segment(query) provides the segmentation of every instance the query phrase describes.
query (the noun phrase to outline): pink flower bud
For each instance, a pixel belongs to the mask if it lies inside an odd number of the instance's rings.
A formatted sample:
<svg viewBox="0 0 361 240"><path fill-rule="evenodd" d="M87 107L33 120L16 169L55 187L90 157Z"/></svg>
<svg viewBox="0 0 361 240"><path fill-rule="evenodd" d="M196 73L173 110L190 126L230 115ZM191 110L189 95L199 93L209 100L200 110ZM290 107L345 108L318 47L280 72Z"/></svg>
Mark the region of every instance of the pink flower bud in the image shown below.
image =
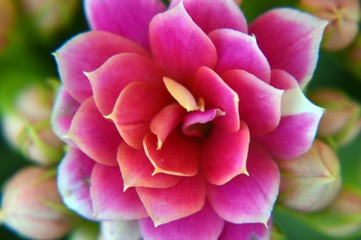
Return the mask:
<svg viewBox="0 0 361 240"><path fill-rule="evenodd" d="M63 153L63 144L56 136L51 129L50 122L50 116L54 97L53 93L50 89L40 86L33 86L20 92L15 102L13 111L8 113L4 117L3 121L4 135L13 147L22 151L26 157L35 162L44 165L52 164L58 161L61 157Z"/></svg>
<svg viewBox="0 0 361 240"><path fill-rule="evenodd" d="M17 173L14 177L10 179L3 192L2 213L2 221L10 228L17 232L21 235L29 238L49 240L61 237L67 233L71 225L67 218L66 214L59 209L62 207L66 208L62 204L62 200L57 189L56 179L54 174L49 174L45 168L37 167L28 167Z"/></svg>
<svg viewBox="0 0 361 240"><path fill-rule="evenodd" d="M300 4L301 8L320 18L330 21L325 30L324 38L323 43L323 48L331 51L343 49L350 45L355 38L357 34L358 30L358 23L360 16L360 8L358 0L301 0Z"/></svg>
<svg viewBox="0 0 361 240"><path fill-rule="evenodd" d="M318 132L318 136L321 137L331 136L339 145L344 145L348 143L354 139L359 132L361 127L360 120L360 115L361 109L358 103L349 98L348 96L336 90L328 89L323 89L312 92L309 96L310 100L322 107L326 109L326 112L321 119L319 126Z"/></svg>
<svg viewBox="0 0 361 240"><path fill-rule="evenodd" d="M6 46L8 42L9 35L14 26L16 18L16 16L14 4L12 0L0 0L0 54Z"/></svg>
<svg viewBox="0 0 361 240"><path fill-rule="evenodd" d="M296 210L309 212L319 210L329 205L336 196L340 188L341 182L339 171L340 171L338 159L333 150L327 145L319 140L315 140L312 147L308 152L301 156L291 160L282 160L278 162L282 173L282 178L281 183L279 200L288 207Z"/></svg>

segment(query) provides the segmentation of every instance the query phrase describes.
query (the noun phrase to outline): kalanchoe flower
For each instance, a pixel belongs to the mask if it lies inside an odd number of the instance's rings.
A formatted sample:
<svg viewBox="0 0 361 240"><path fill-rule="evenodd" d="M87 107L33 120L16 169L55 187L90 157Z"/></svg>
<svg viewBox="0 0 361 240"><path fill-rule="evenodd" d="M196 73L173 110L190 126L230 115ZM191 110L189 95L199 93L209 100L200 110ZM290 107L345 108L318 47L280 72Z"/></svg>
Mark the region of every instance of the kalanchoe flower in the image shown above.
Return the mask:
<svg viewBox="0 0 361 240"><path fill-rule="evenodd" d="M58 192L57 187L55 174L50 174L45 168L37 167L28 167L21 170L13 177L9 180L3 191L3 196L1 214L1 222L21 235L28 238L43 240L57 239L65 235L71 227L69 220L66 214L58 209L62 204L62 200Z"/></svg>
<svg viewBox="0 0 361 240"><path fill-rule="evenodd" d="M345 48L350 45L355 38L358 32L358 28L360 16L360 5L358 0L300 0L300 7L320 18L330 21L326 28L325 32L325 36L322 44L325 49L330 50L340 50Z"/></svg>
<svg viewBox="0 0 361 240"><path fill-rule="evenodd" d="M50 125L50 118L54 96L53 91L49 88L39 85L35 85L26 88L19 92L14 104L12 111L7 112L4 116L3 122L3 126L5 137L14 148L20 150L29 159L42 165L50 165L59 161L63 154L63 143L53 132Z"/></svg>
<svg viewBox="0 0 361 240"><path fill-rule="evenodd" d="M332 137L335 142L341 146L346 144L350 142L357 136L360 131L361 127L361 108L359 104L346 95L346 94L334 89L320 89L310 93L308 96L314 103L326 109L326 112L321 119L320 124L318 130L318 136L323 138L326 137Z"/></svg>
<svg viewBox="0 0 361 240"><path fill-rule="evenodd" d="M315 140L312 147L308 152L290 161L278 160L282 175L279 200L288 207L296 210L308 212L312 211L316 211L326 207L332 202L338 193L341 185L339 162L335 152L326 144L319 140Z"/></svg>
<svg viewBox="0 0 361 240"><path fill-rule="evenodd" d="M231 236L268 236L267 224L279 190L280 176L275 158L291 159L304 153L310 148L323 110L307 100L300 89L311 79L316 65L319 46L326 22L296 10L284 8L272 10L259 17L248 27L242 12L233 0L194 0L172 1L168 10L159 0L108 0L104 1L86 0L85 4L86 12L92 31L76 36L59 49L55 55L63 85L54 108L53 128L71 147L59 166L58 184L65 203L80 214L88 218L102 221L139 220L142 237L148 239L215 239L221 236L226 240Z"/></svg>

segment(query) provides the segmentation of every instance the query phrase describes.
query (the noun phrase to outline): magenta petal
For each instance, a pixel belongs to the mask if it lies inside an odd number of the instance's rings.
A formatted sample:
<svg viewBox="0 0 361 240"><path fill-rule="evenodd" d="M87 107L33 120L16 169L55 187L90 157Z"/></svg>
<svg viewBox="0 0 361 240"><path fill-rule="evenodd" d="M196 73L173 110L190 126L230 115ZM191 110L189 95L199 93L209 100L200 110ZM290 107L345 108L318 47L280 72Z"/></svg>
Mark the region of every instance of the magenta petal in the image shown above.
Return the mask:
<svg viewBox="0 0 361 240"><path fill-rule="evenodd" d="M94 167L91 177L91 198L93 202L94 212L95 217L102 220L110 220L114 221L119 220L130 220L143 218L148 216L148 215L134 188L129 189L123 193L123 182L119 167L110 167L97 163Z"/></svg>
<svg viewBox="0 0 361 240"><path fill-rule="evenodd" d="M90 219L94 219L92 202L90 196L90 178L95 162L84 154L79 150L74 148L70 148L61 162L58 168L58 174L57 178L58 188L63 200L67 207L85 217Z"/></svg>
<svg viewBox="0 0 361 240"><path fill-rule="evenodd" d="M144 139L144 149L149 159L153 165L155 169L153 174L160 173L164 173L173 175L178 176L193 176L197 174L199 169L199 164L200 158L199 153L200 149L199 144L197 141L187 137L183 135L181 131L177 129L170 134L165 142L160 149L158 148L157 139L155 135L151 133L147 135Z"/></svg>
<svg viewBox="0 0 361 240"><path fill-rule="evenodd" d="M132 82L126 86L118 98L114 109L109 118L113 120L116 125L119 132L125 141L134 148L141 150L144 136L150 132L150 122L163 107L168 105L171 101L171 96L167 93L165 89L153 84L142 82Z"/></svg>
<svg viewBox="0 0 361 240"><path fill-rule="evenodd" d="M216 129L218 128L213 129L211 134L205 141L202 146L202 162L205 175L210 183L217 185L221 185L226 183L236 176L237 176L243 173L247 175L246 164L250 138L249 131L245 123L241 122L239 131L234 133L230 133Z"/></svg>
<svg viewBox="0 0 361 240"><path fill-rule="evenodd" d="M104 63L101 67L94 71L87 74L91 84L96 104L98 108L103 115L107 115L111 113L114 107L116 101L119 95L126 85L134 81L156 83L162 84L162 75L150 60L138 54L130 53L124 53L113 56Z"/></svg>
<svg viewBox="0 0 361 240"><path fill-rule="evenodd" d="M195 111L188 113L185 117L183 121L182 127L182 131L186 136L197 137L202 137L206 134L207 134L208 127L207 123L212 122L210 121L214 120L218 115L223 114L225 114L218 109L208 109L210 110L202 111Z"/></svg>
<svg viewBox="0 0 361 240"><path fill-rule="evenodd" d="M58 94L53 107L51 118L51 122L52 128L54 132L59 138L68 143L72 144L70 139L64 138L64 136L69 130L73 117L78 109L80 105L76 100L72 98L70 94L62 87L60 87Z"/></svg>
<svg viewBox="0 0 361 240"><path fill-rule="evenodd" d="M266 225L262 223L255 223L235 224L227 222L226 222L219 240L225 240L244 239L251 240L255 239L260 240L268 240L270 239L271 227L271 221L268 221L268 224Z"/></svg>
<svg viewBox="0 0 361 240"><path fill-rule="evenodd" d="M120 36L105 32L95 31L91 31L77 36L72 39L54 53L58 66L59 73L65 89L68 91L73 98L80 102L92 96L92 91L91 86L84 72L90 72L96 69L104 63L107 59L116 54L124 52L132 52L147 56L148 54L143 48L131 41Z"/></svg>
<svg viewBox="0 0 361 240"><path fill-rule="evenodd" d="M208 186L208 193L207 197L213 208L218 214L222 218L229 222L238 224L249 223L261 223L266 224L271 214L272 209L278 194L280 179L280 175L278 167L269 154L260 147L254 144L252 144L248 155L247 164L249 175L239 175L227 183L221 186L217 186L210 184Z"/></svg>
<svg viewBox="0 0 361 240"><path fill-rule="evenodd" d="M142 234L145 240L168 240L172 239L181 240L217 240L221 232L224 225L224 221L215 213L208 203L206 203L203 208L203 209L197 212L192 215L178 220L173 222L167 223L157 227L154 227L152 220L148 218L140 220L140 225Z"/></svg>
<svg viewBox="0 0 361 240"><path fill-rule="evenodd" d="M150 25L150 37L151 49L155 59L162 68L166 76L176 80L183 84L191 81L195 73L199 67L204 66L214 67L216 63L216 49L208 37L192 20L184 8L183 4L179 4L178 6L162 14L157 15L152 21Z"/></svg>
<svg viewBox="0 0 361 240"><path fill-rule="evenodd" d="M183 4L187 12L195 23L206 33L208 33L216 29L223 28L227 28L232 29L246 33L248 32L246 20L242 12L237 4L232 0L201 0L203 1L195 0L184 0ZM170 8L174 7L181 1L172 1Z"/></svg>
<svg viewBox="0 0 361 240"><path fill-rule="evenodd" d="M109 0L85 0L85 7L87 18L93 30L102 30L121 35L139 43L145 47L149 47L148 30L149 24L152 18L157 14L165 10L164 4L158 0L133 0L129 1Z"/></svg>
<svg viewBox="0 0 361 240"><path fill-rule="evenodd" d="M318 56L318 52L324 29L328 22L294 9L283 8L285 9L275 9L265 13L256 19L250 26L250 33L254 34L260 47L270 63L272 69L282 69L293 75L297 80L301 86L305 86L312 76L315 69Z"/></svg>
<svg viewBox="0 0 361 240"><path fill-rule="evenodd" d="M235 70L224 73L222 77L225 81L234 91L238 93L239 99L239 111L240 117L248 126L252 136L265 134L273 130L278 126L281 116L281 99L283 91L273 87L265 83L253 75L243 70Z"/></svg>
<svg viewBox="0 0 361 240"><path fill-rule="evenodd" d="M227 131L231 132L235 132L239 130L239 122L238 101L239 101L237 93L232 90L214 71L206 67L201 67L197 72L196 77L193 83L192 88L197 96L201 98L205 101L206 108L218 108L222 111L225 112L225 116L222 116L214 120L215 125Z"/></svg>
<svg viewBox="0 0 361 240"><path fill-rule="evenodd" d="M176 176L169 175L161 173L154 175L153 176L154 168L145 154L143 150L138 150L134 149L129 146L124 142L122 142L119 147L118 154L118 161L123 178L124 182L124 189L129 189L127 188L137 186L144 187L163 188L167 188L173 186L179 182L180 178Z"/></svg>
<svg viewBox="0 0 361 240"><path fill-rule="evenodd" d="M266 58L260 49L257 44L256 38L240 32L229 29L219 29L221 30L216 30L210 33L209 36L216 48L217 49L218 59L216 70L217 73L221 75L225 72L231 70L237 69L244 70L254 75L265 82L269 82L270 78L270 67L268 62Z"/></svg>
<svg viewBox="0 0 361 240"><path fill-rule="evenodd" d="M182 178L179 183L172 187L164 189L136 187L136 189L142 202L147 210L148 213L156 226L180 219L191 215L202 209L204 205L206 193L206 188L204 180L201 176L193 176L195 177Z"/></svg>
<svg viewBox="0 0 361 240"><path fill-rule="evenodd" d="M117 165L117 160L116 160L118 145L122 140L117 130L112 122L104 118L97 109L93 98L90 98L83 102L73 119L70 129L66 136L72 140L82 151L97 162L107 165Z"/></svg>

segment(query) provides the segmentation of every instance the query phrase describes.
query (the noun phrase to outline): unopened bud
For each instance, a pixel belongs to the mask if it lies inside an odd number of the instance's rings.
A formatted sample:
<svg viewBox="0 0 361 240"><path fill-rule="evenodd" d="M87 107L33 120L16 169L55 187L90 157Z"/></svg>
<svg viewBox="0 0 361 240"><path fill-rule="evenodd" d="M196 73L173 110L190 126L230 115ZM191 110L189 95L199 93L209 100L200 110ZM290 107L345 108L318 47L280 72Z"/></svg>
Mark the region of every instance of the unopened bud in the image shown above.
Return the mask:
<svg viewBox="0 0 361 240"><path fill-rule="evenodd" d="M338 144L342 146L350 142L356 137L360 130L361 108L359 104L351 99L346 95L338 91L331 89L322 89L313 92L309 95L309 99L319 106L320 106L326 109L326 112L321 119L318 130L318 136L322 138L330 136Z"/></svg>
<svg viewBox="0 0 361 240"><path fill-rule="evenodd" d="M337 156L329 146L319 140L315 140L311 148L308 152L301 156L291 160L282 160L278 161L282 176L280 190L279 200L286 206L293 209L307 212L316 211L326 207L333 201L339 191L341 185L341 181L339 173L339 164Z"/></svg>
<svg viewBox="0 0 361 240"><path fill-rule="evenodd" d="M138 221L105 221L101 223L101 234L99 238L99 240L120 240L118 239L127 240L137 240L141 239L141 235Z"/></svg>
<svg viewBox="0 0 361 240"><path fill-rule="evenodd" d="M37 167L28 167L20 171L13 177L9 180L3 192L2 212L2 217L1 221L7 226L23 236L29 238L43 240L56 239L62 237L67 233L71 226L66 214L58 209L64 206L62 200L58 192L57 187L55 174L49 174L45 168Z"/></svg>
<svg viewBox="0 0 361 240"><path fill-rule="evenodd" d="M330 21L325 30L323 42L322 46L324 49L334 51L343 49L350 45L355 38L358 32L358 22L360 18L360 6L358 0L300 0L300 6L301 8L320 18Z"/></svg>
<svg viewBox="0 0 361 240"><path fill-rule="evenodd" d="M13 111L4 115L3 123L4 133L6 138L15 149L21 150L26 157L35 162L43 165L47 165L55 163L60 160L60 159L63 154L63 144L51 130L50 121L50 116L54 97L53 93L50 89L40 86L32 86L19 93L13 108Z"/></svg>

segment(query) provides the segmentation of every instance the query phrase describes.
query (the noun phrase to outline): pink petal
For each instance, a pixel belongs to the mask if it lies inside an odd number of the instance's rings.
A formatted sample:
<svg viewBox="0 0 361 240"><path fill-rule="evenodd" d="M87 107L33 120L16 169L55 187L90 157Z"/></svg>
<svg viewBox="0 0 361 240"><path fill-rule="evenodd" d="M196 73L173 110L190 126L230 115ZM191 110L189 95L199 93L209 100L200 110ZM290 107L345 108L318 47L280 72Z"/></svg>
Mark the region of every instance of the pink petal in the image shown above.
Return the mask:
<svg viewBox="0 0 361 240"><path fill-rule="evenodd" d="M247 33L247 23L245 18L242 12L237 5L233 0L201 0L203 1L195 0L184 0L182 2L187 12L195 23L205 32L208 33L216 29L223 28L228 28ZM176 0L171 2L171 8L179 4L180 1Z"/></svg>
<svg viewBox="0 0 361 240"><path fill-rule="evenodd" d="M247 166L249 172L249 176L245 175L239 175L227 183L221 186L217 186L209 184L207 197L213 208L218 214L222 218L229 222L238 224L249 223L261 223L266 224L269 218L278 193L280 181L280 176L278 168L276 164L266 151L254 144L252 144L248 155Z"/></svg>
<svg viewBox="0 0 361 240"><path fill-rule="evenodd" d="M271 220L270 222L269 220L267 225L260 223L255 223L235 224L227 222L226 222L219 240L226 240L243 239L254 240L252 239L263 240L269 240L271 236Z"/></svg>
<svg viewBox="0 0 361 240"><path fill-rule="evenodd" d="M203 209L190 216L156 227L155 228L152 220L148 218L140 220L140 225L143 237L147 240L168 240L172 239L183 240L217 240L223 228L224 222L211 208L207 202L203 208Z"/></svg>
<svg viewBox="0 0 361 240"><path fill-rule="evenodd" d="M202 209L204 205L206 190L205 182L201 176L195 176L193 177L182 178L178 184L172 187L164 189L151 188L137 187L136 189L142 202L147 210L148 213L156 226L180 219L191 215Z"/></svg>
<svg viewBox="0 0 361 240"><path fill-rule="evenodd" d="M150 25L150 40L152 52L155 58L164 71L166 76L182 83L190 82L199 67L204 66L214 67L216 63L216 49L210 40L206 35L192 20L184 8L183 4L179 4L178 6L154 17Z"/></svg>
<svg viewBox="0 0 361 240"><path fill-rule="evenodd" d="M101 67L87 75L90 81L94 95L95 102L98 108L103 115L107 115L111 113L114 107L116 101L119 95L126 85L134 81L156 83L162 84L162 75L150 60L138 54L130 53L122 53L109 58Z"/></svg>
<svg viewBox="0 0 361 240"><path fill-rule="evenodd" d="M204 99L207 108L218 108L222 111L225 112L225 116L220 117L214 120L214 124L219 127L225 130L225 131L234 132L238 131L240 123L239 124L238 101L239 101L237 93L232 90L214 71L206 67L201 67L197 72L196 77L193 83L192 88L197 96L198 97Z"/></svg>
<svg viewBox="0 0 361 240"><path fill-rule="evenodd" d="M69 130L74 115L78 109L80 105L76 100L72 98L70 94L62 87L60 87L58 94L53 107L51 118L51 122L52 128L54 132L59 138L68 143L72 144L70 139L64 138L64 136Z"/></svg>
<svg viewBox="0 0 361 240"><path fill-rule="evenodd" d="M158 140L157 143L157 149L161 148L166 139L175 128L179 125L183 118L186 112L184 108L182 108L179 104L175 103L173 103L163 108L152 120L150 126L151 131L156 135Z"/></svg>
<svg viewBox="0 0 361 240"><path fill-rule="evenodd" d="M92 29L97 30L102 30L123 36L137 42L145 47L149 47L148 29L151 19L157 14L165 10L164 4L158 0L133 0L129 1L109 0L104 0L100 1L96 0L85 0L85 9L88 20Z"/></svg>
<svg viewBox="0 0 361 240"><path fill-rule="evenodd" d="M216 117L224 114L223 112L218 109L208 109L210 110L202 111L194 111L186 115L183 121L182 127L182 131L186 136L195 137L202 137L208 133L206 132L210 129L211 125L206 124L209 123L213 121Z"/></svg>
<svg viewBox="0 0 361 240"><path fill-rule="evenodd" d="M58 66L59 73L65 89L69 92L71 96L79 102L81 102L93 95L92 94L91 86L84 72L90 72L96 69L104 63L107 59L116 54L126 52L132 52L147 56L148 54L143 48L131 41L120 36L105 32L95 31L91 31L77 36L70 40L54 53Z"/></svg>
<svg viewBox="0 0 361 240"><path fill-rule="evenodd" d="M117 161L116 158L118 145L122 140L117 131L113 123L103 117L97 109L93 98L90 98L83 102L73 119L70 129L66 136L72 140L81 150L91 158L96 161L103 164L113 166L117 165Z"/></svg>
<svg viewBox="0 0 361 240"><path fill-rule="evenodd" d="M180 178L176 176L168 175L160 173L153 176L154 168L145 154L143 150L136 150L130 147L124 142L122 142L119 147L118 154L118 161L123 178L124 182L124 188L125 190L131 187L139 186L142 187L167 188L173 186L179 182Z"/></svg>
<svg viewBox="0 0 361 240"><path fill-rule="evenodd" d="M219 29L221 30L216 30L210 33L209 36L215 46L217 50L217 54L218 60L217 64L216 71L220 75L227 71L235 69L239 69L244 70L254 75L265 82L269 82L270 78L270 67L268 62L266 58L258 46L256 40L255 36L250 36L241 32L236 31L229 29Z"/></svg>
<svg viewBox="0 0 361 240"><path fill-rule="evenodd" d="M296 80L290 75L282 71L274 71L272 77L272 83L279 87L289 87L283 94L281 102L281 118L279 126L273 131L265 135L257 137L257 140L265 146L274 157L284 159L291 159L306 153L311 146L316 134L319 122L324 110L310 102L304 95L296 83Z"/></svg>
<svg viewBox="0 0 361 240"><path fill-rule="evenodd" d="M202 162L205 175L210 183L217 185L222 185L226 183L236 176L237 176L243 173L248 174L246 167L246 163L250 139L249 132L247 125L242 121L238 132L230 133L216 129L218 128L213 129L211 134L205 141L202 146Z"/></svg>
<svg viewBox="0 0 361 240"><path fill-rule="evenodd" d="M153 84L141 82L132 82L123 89L109 118L113 120L116 125L119 132L125 141L134 148L141 149L145 135L150 132L149 126L151 121L162 108L171 102L171 96L167 93L165 89Z"/></svg>
<svg viewBox="0 0 361 240"><path fill-rule="evenodd" d="M74 148L70 148L61 162L58 168L58 174L57 178L58 188L63 200L67 207L74 211L78 213L82 216L89 219L94 219L93 212L93 208L90 196L90 178L95 162L84 154L79 150Z"/></svg>
<svg viewBox="0 0 361 240"><path fill-rule="evenodd" d="M147 135L144 139L144 147L146 154L153 165L155 169L153 174L160 173L164 173L173 175L178 176L193 176L197 174L199 169L199 164L200 158L199 153L200 149L199 144L196 140L184 136L180 130L176 130L171 133L165 142L159 150L158 148L157 141L157 137L151 133Z"/></svg>
<svg viewBox="0 0 361 240"><path fill-rule="evenodd" d="M91 177L91 186L90 190L94 208L94 215L97 219L117 221L118 220L130 220L143 218L148 216L148 215L136 192L134 188L129 189L123 193L123 182L119 167L110 167L97 163L94 167Z"/></svg>
<svg viewBox="0 0 361 240"><path fill-rule="evenodd" d="M282 9L275 9L265 13L256 19L250 26L250 33L255 34L258 44L267 58L273 70L274 68L282 69L293 75L297 80L301 86L305 86L312 76L316 66L319 48L325 26L327 25L327 21L322 20L305 13L288 8Z"/></svg>
<svg viewBox="0 0 361 240"><path fill-rule="evenodd" d="M281 115L281 98L283 91L277 89L265 83L253 75L243 70L234 70L221 75L224 80L234 91L238 93L239 99L239 111L240 117L248 126L252 136L265 134L275 129L279 123Z"/></svg>

